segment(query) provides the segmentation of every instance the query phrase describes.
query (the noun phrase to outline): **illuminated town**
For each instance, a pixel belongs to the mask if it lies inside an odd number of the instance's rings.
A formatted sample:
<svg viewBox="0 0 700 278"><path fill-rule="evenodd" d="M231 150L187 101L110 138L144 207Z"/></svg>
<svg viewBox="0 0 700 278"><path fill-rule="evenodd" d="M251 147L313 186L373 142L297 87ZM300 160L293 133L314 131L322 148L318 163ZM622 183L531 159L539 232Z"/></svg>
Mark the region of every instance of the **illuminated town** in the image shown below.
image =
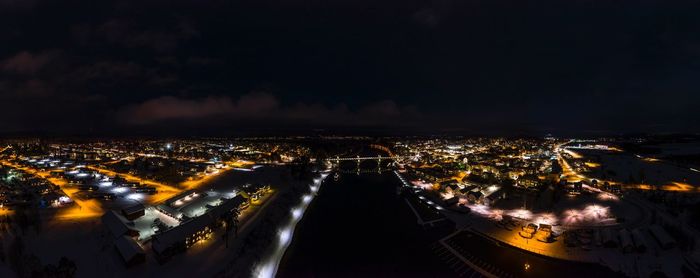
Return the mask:
<svg viewBox="0 0 700 278"><path fill-rule="evenodd" d="M700 1L474 0L391 1L209 0L0 0L0 278L273 278L515 278L700 277L700 15Z"/></svg>
<svg viewBox="0 0 700 278"><path fill-rule="evenodd" d="M385 138L359 137L144 140L98 140L76 143L69 140L15 139L3 141L0 172L4 271L8 273L68 273L80 276L98 276L108 272L120 276L185 275L200 273L215 276L306 276L304 248L292 244L297 238L295 231L314 234L304 219L308 207L318 215L325 198L337 198L333 190L379 177L382 190L365 188L341 199L326 200L333 203L364 202L363 194L387 199L371 210L391 206L414 219L391 229L415 233L426 242L419 255L434 260L434 273L449 276L469 275L495 277L548 276L559 270L577 270L570 276L585 276L597 273L613 276L648 277L661 274L673 277L693 276L699 259L694 247L697 236L700 172L691 165L677 162L677 144L659 145L650 138L607 138L580 140L550 137L521 139L465 137ZM345 232L335 232L333 227L317 227L334 241ZM333 207L321 213L326 217L335 218ZM302 234L297 244L309 244Z"/></svg>

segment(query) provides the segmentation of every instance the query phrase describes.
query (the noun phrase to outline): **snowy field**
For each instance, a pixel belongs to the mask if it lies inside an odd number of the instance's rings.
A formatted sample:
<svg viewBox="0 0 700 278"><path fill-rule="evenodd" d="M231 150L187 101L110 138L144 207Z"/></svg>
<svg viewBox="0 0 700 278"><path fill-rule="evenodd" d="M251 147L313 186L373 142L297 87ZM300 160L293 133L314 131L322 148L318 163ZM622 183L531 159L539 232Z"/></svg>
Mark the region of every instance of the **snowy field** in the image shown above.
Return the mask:
<svg viewBox="0 0 700 278"><path fill-rule="evenodd" d="M77 277L183 277L192 276L211 277L233 258L227 255L233 252L233 248L226 249L221 237L221 231L216 231L211 239L199 242L185 253L176 255L169 261L162 265L157 262L150 252L150 246L147 242L142 246L147 252L146 263L130 268L126 268L122 259L114 247L112 238L101 224L99 218L95 218L84 220L56 220L47 218L44 222L42 232L37 234L30 228L28 234L23 236L26 247L26 253L36 254L43 265L50 264L56 265L63 255L77 264ZM259 168L254 171L229 171L208 181L197 190L201 192L212 191L229 191L241 185L248 183L258 183L282 186L295 182L289 174L288 168L277 166ZM13 273L3 263L0 267L0 277L14 277ZM151 219L159 218L168 221L155 211L148 211L147 216ZM121 205L134 205L130 201ZM230 244L235 245L232 239Z"/></svg>
<svg viewBox="0 0 700 278"><path fill-rule="evenodd" d="M589 150L579 150L578 152L586 159L600 160L601 167L588 174L600 178L604 175L609 179L622 182L627 182L631 179L636 183L641 183L660 186L671 184L675 182L682 183L686 183L696 187L700 185L700 173L696 172L667 163L661 162L646 161L630 154L622 153L613 153Z"/></svg>
<svg viewBox="0 0 700 278"><path fill-rule="evenodd" d="M516 198L504 200L491 207L484 205L468 205L474 213L498 221L505 215L524 221L528 223L553 225L558 231L565 227L572 228L586 228L615 226L627 223L638 223L647 216L640 208L613 195L608 193L585 192L576 196L565 195L549 209L530 209L531 205L526 209L522 208L523 201ZM618 223L618 217L624 216L624 223Z"/></svg>

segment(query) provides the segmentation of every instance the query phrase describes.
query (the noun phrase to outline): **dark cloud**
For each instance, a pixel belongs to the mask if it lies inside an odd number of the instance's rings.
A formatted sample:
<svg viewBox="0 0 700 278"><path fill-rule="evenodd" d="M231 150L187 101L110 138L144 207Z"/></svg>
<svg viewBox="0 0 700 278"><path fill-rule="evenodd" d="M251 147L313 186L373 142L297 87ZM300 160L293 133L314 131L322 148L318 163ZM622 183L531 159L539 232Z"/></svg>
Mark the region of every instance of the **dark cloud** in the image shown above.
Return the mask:
<svg viewBox="0 0 700 278"><path fill-rule="evenodd" d="M146 23L138 23L125 19L112 19L92 29L85 26L75 26L73 30L77 40L81 42L85 42L90 40L89 36L94 36L94 39L103 40L111 44L123 46L129 48L150 48L162 52L171 51L178 47L182 42L199 36L199 32L191 22L185 19L179 19L171 25L164 26L156 28Z"/></svg>
<svg viewBox="0 0 700 278"><path fill-rule="evenodd" d="M505 133L515 130L533 133L594 131L698 131L699 116L693 104L700 102L698 79L700 60L700 19L696 14L700 4L692 1L547 1L540 3L510 0L482 1L346 1L323 3L267 0L253 1L22 1L0 0L0 115L5 119L0 126L20 131L72 130L86 127L124 133L135 127L178 126L182 123L215 131L252 121L261 126L290 125L311 129L317 126L406 126L426 130L494 130ZM87 119L85 125L72 124L75 118ZM265 92L240 96L241 92Z"/></svg>
<svg viewBox="0 0 700 278"><path fill-rule="evenodd" d="M256 94L252 95L246 95L235 101L228 97L222 96L212 96L200 99L182 99L171 96L165 96L154 99L148 100L142 103L128 106L117 113L119 118L130 124L150 124L165 120L180 119L188 119L207 118L215 116L235 117L259 117L267 115L270 111L278 108L278 100L271 96L266 94Z"/></svg>
<svg viewBox="0 0 700 278"><path fill-rule="evenodd" d="M434 10L430 9L424 9L417 11L414 15L414 19L418 22L427 26L432 27L436 27L440 21L440 17Z"/></svg>
<svg viewBox="0 0 700 278"><path fill-rule="evenodd" d="M164 121L181 120L206 120L210 121L251 120L260 123L270 124L276 122L282 122L292 124L316 124L346 126L359 125L373 125L393 123L398 119L414 121L420 119L420 115L411 107L401 107L391 100L386 100L370 103L355 110L351 110L343 103L330 107L319 103L307 104L299 102L292 105L282 105L279 99L271 94L257 92L243 95L236 99L225 96L212 96L196 99L186 99L170 96L161 97L145 101L141 103L125 106L116 113L117 120L129 125L153 125Z"/></svg>
<svg viewBox="0 0 700 278"><path fill-rule="evenodd" d="M3 9L7 11L18 11L30 9L36 4L36 0L0 0L0 9Z"/></svg>
<svg viewBox="0 0 700 278"><path fill-rule="evenodd" d="M50 51L39 53L34 54L27 51L21 51L15 55L4 60L0 61L0 67L3 71L8 72L22 74L31 74L35 73L42 68L49 62L51 61L55 54L55 53Z"/></svg>

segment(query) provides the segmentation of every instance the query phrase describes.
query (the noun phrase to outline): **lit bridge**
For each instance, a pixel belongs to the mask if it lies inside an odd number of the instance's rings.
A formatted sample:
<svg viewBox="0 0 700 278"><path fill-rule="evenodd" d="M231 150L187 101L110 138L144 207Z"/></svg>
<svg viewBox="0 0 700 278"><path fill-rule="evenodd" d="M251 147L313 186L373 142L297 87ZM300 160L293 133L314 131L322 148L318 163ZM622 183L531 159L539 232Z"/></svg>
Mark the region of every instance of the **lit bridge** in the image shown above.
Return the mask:
<svg viewBox="0 0 700 278"><path fill-rule="evenodd" d="M337 172L344 173L362 174L365 173L380 173L391 170L399 164L401 160L408 159L412 159L416 157L410 156L380 156L369 156L363 157L359 156L353 157L344 157L326 158L325 161L331 163ZM345 161L356 162L356 169L352 170L348 169L340 169L340 163ZM372 169L362 169L360 165L362 161L377 161L376 168Z"/></svg>
<svg viewBox="0 0 700 278"><path fill-rule="evenodd" d="M358 156L356 157L344 157L326 158L325 160L330 162L334 162L337 163L343 161L353 161L374 160L379 160L377 161L386 160L392 160L411 159L415 157L413 156L384 156L362 157Z"/></svg>
<svg viewBox="0 0 700 278"><path fill-rule="evenodd" d="M354 170L335 170L335 172L345 174L371 174L387 172L389 171L393 171L393 169L377 167L378 168L372 169L360 169L358 168Z"/></svg>

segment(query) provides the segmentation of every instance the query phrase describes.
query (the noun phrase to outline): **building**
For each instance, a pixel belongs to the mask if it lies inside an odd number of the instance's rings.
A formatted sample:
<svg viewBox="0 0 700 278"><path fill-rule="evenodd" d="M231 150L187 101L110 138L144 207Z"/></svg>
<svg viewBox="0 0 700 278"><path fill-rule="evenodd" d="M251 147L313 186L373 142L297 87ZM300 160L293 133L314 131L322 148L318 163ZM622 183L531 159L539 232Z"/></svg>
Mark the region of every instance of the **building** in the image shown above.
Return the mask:
<svg viewBox="0 0 700 278"><path fill-rule="evenodd" d="M484 194L483 203L490 206L495 204L498 201L505 198L507 196L506 195L505 191L500 188L497 189L491 192L490 190L488 194Z"/></svg>
<svg viewBox="0 0 700 278"><path fill-rule="evenodd" d="M134 220L140 217L145 215L145 208L142 204L138 204L133 206L122 209L122 214L126 219L130 220Z"/></svg>
<svg viewBox="0 0 700 278"><path fill-rule="evenodd" d="M645 238L639 229L635 229L631 231L632 240L634 241L634 245L637 252L645 252L648 246Z"/></svg>
<svg viewBox="0 0 700 278"><path fill-rule="evenodd" d="M583 189L583 183L580 181L573 184L573 190L571 190L575 193L581 193Z"/></svg>
<svg viewBox="0 0 700 278"><path fill-rule="evenodd" d="M210 226L214 220L207 214L192 219L162 233L157 234L152 237L152 248L157 257L162 261L178 253L183 252L198 241L209 238L211 234L211 230Z"/></svg>
<svg viewBox="0 0 700 278"><path fill-rule="evenodd" d="M479 188L475 185L468 185L461 189L460 188L460 193L464 196L468 196L469 192L473 191Z"/></svg>
<svg viewBox="0 0 700 278"><path fill-rule="evenodd" d="M610 248L614 248L618 246L618 242L615 235L615 231L611 229L604 229L601 231L601 235L602 243L605 247Z"/></svg>
<svg viewBox="0 0 700 278"><path fill-rule="evenodd" d="M632 252L635 248L635 247L630 234L626 229L621 229L618 234L620 241L620 247L622 248L623 252L627 253Z"/></svg>
<svg viewBox="0 0 700 278"><path fill-rule="evenodd" d="M233 198L224 200L221 204L210 209L207 213L211 216L213 220L220 220L228 213L234 210L234 209L239 211L243 209L246 205L247 201L243 196L238 195Z"/></svg>
<svg viewBox="0 0 700 278"><path fill-rule="evenodd" d="M162 261L165 260L173 255L184 251L199 241L210 238L214 228L219 227L226 214L234 210L239 210L247 205L247 201L242 195L238 195L231 199L225 199L220 205L209 208L207 212L197 217L191 219L177 226L162 233L153 236L152 241L152 248L157 257Z"/></svg>
<svg viewBox="0 0 700 278"><path fill-rule="evenodd" d="M144 251L132 238L125 236L120 236L115 242L115 247L128 267L143 263L145 262L146 256Z"/></svg>
<svg viewBox="0 0 700 278"><path fill-rule="evenodd" d="M660 246L664 249L668 249L673 248L676 244L675 240L660 226L658 225L653 225L649 227L649 230L652 236L656 239Z"/></svg>
<svg viewBox="0 0 700 278"><path fill-rule="evenodd" d="M139 232L133 227L133 223L130 222L125 218L114 211L110 210L102 216L101 220L103 224L107 229L113 236L114 238L118 238L122 236L127 235L133 237L139 237Z"/></svg>
<svg viewBox="0 0 700 278"><path fill-rule="evenodd" d="M467 196L469 202L474 203L481 203L483 200L483 193L480 191L470 191Z"/></svg>
<svg viewBox="0 0 700 278"><path fill-rule="evenodd" d="M459 201L460 198L456 196L445 200L444 201L445 206L449 206L456 205Z"/></svg>

